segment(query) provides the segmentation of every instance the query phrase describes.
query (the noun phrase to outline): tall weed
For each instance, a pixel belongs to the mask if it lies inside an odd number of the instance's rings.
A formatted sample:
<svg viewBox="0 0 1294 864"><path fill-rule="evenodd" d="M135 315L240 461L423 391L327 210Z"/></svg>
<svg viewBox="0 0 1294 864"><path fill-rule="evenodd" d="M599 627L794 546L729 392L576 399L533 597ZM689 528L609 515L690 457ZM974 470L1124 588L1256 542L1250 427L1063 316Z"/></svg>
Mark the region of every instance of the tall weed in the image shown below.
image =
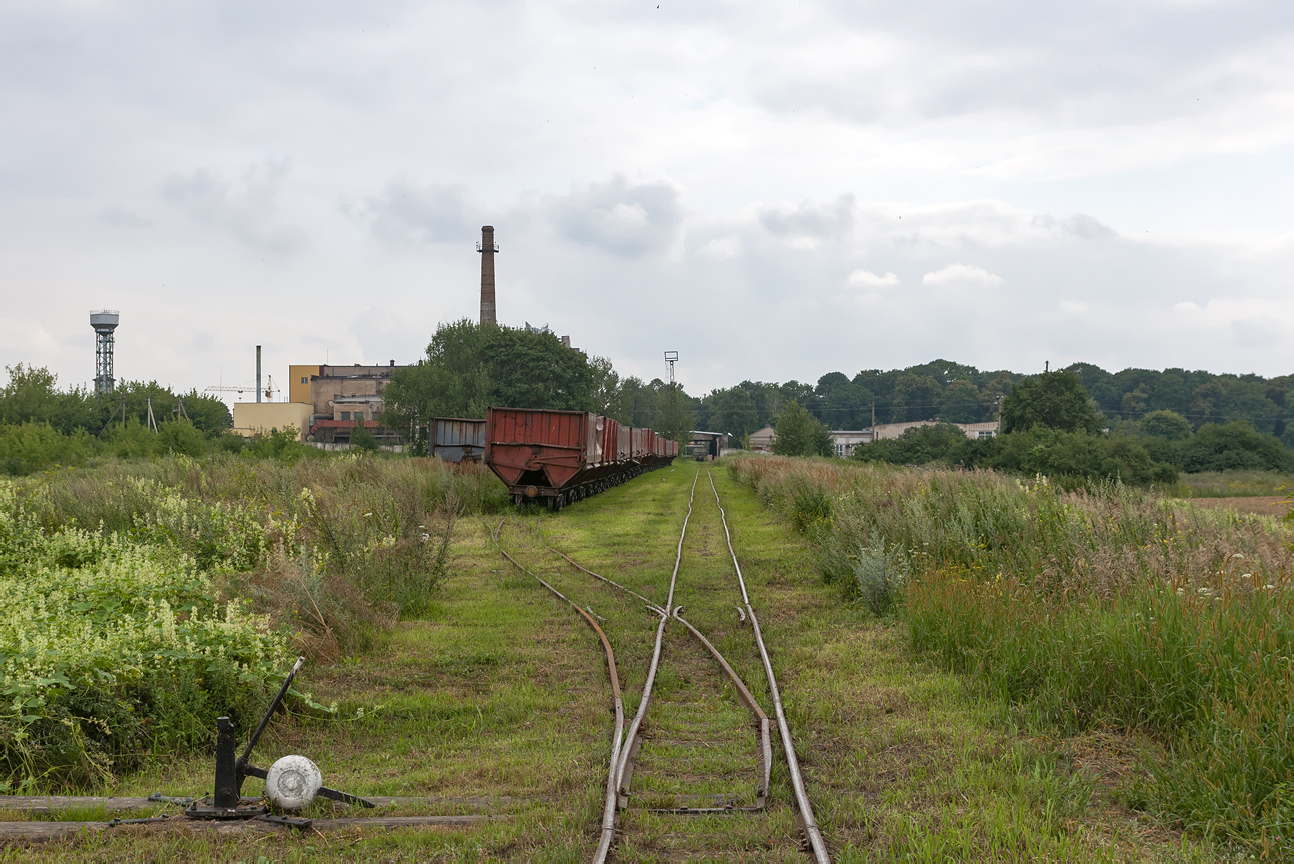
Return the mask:
<svg viewBox="0 0 1294 864"><path fill-rule="evenodd" d="M1028 483L990 472L917 469L763 458L733 460L729 470L811 538L822 574L880 614L889 595L899 605L913 645L981 682L987 689L1036 719L1070 732L1100 726L1140 729L1164 743L1173 758L1153 765L1152 802L1168 817L1207 835L1245 842L1275 857L1294 855L1294 672L1294 604L1291 535L1274 519L1203 509L1110 483L1075 491L1060 490L1041 477ZM830 518L821 519L823 496L830 500Z"/></svg>

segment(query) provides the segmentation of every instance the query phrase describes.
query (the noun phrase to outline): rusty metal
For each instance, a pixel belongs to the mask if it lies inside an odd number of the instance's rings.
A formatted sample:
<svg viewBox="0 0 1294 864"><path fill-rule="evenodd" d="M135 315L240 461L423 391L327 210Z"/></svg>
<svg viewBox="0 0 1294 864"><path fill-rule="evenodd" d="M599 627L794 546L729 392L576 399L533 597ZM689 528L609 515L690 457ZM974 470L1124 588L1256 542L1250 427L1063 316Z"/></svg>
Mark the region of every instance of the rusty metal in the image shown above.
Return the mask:
<svg viewBox="0 0 1294 864"><path fill-rule="evenodd" d="M622 750L621 763L617 773L618 781L618 803L622 809L627 808L632 770L629 765L641 744L639 731L648 709L661 653L663 634L669 619L668 614L662 613L656 634L652 656L639 707L629 731L628 739L632 742L627 749ZM692 514L695 488L699 475L698 470L690 491L687 511L678 542L674 567L664 609L671 609L672 605L687 527Z"/></svg>
<svg viewBox="0 0 1294 864"><path fill-rule="evenodd" d="M771 775L772 753L770 737L770 722L768 717L759 706L744 683L722 655L705 636L691 624L680 616L681 605L673 610L673 617L682 623L710 652L736 687L740 699L755 716L760 739L761 779L754 807L745 809L760 810L764 808L767 799ZM691 808L682 808L691 812Z"/></svg>
<svg viewBox="0 0 1294 864"><path fill-rule="evenodd" d="M311 828L314 820L310 819L268 814L264 814L256 817L258 820L272 824L288 826L297 830L307 830Z"/></svg>
<svg viewBox="0 0 1294 864"><path fill-rule="evenodd" d="M624 723L623 702L616 669L614 653L607 637L591 614L580 607L547 582L523 566L503 549L498 536L503 524L501 520L498 531L491 531L492 538L502 555L511 563L569 605L584 618L597 634L605 651L613 695L616 720L613 735L600 839L594 860L595 864L602 864L606 859L615 838L615 822L617 799L618 766L620 761Z"/></svg>
<svg viewBox="0 0 1294 864"><path fill-rule="evenodd" d="M813 854L818 864L828 864L830 859L822 833L816 822L803 781L770 659L762 637L757 617L750 603L746 587L737 557L733 548L728 523L711 472L706 471L720 511L727 543L750 620L767 679L779 729L801 820Z"/></svg>
<svg viewBox="0 0 1294 864"><path fill-rule="evenodd" d="M170 821L170 817L164 816L156 816L158 817L137 818L127 819L115 818L105 823L105 827L110 828L116 827L122 825L149 824L161 823Z"/></svg>

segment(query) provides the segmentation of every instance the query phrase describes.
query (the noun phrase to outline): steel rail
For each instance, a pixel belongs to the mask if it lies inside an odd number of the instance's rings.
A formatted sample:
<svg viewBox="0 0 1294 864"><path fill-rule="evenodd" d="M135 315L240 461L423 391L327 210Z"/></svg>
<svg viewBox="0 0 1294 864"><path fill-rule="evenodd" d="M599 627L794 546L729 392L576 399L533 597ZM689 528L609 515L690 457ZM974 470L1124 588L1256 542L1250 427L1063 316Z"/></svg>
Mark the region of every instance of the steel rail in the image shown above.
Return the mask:
<svg viewBox="0 0 1294 864"><path fill-rule="evenodd" d="M770 782L772 758L770 731L770 721L740 677L718 650L700 631L682 617L678 612L684 607L680 606L673 611L673 616L689 630L713 656L738 691L739 699L755 716L760 739L761 781L757 791L755 807L746 808L725 807L721 808L679 808L653 809L652 812L700 813L725 812L753 812L765 808ZM662 611L651 600L624 586L583 566L564 553L545 543L542 538L538 541L546 549L561 557L578 570L615 587L643 601L649 609L658 613ZM536 521L536 537L539 525Z"/></svg>
<svg viewBox="0 0 1294 864"><path fill-rule="evenodd" d="M769 655L763 640L757 617L750 603L743 575L733 547L728 523L711 473L707 468L707 474L720 511L727 543L753 629L757 646L762 660L790 773L792 785L807 837L815 859L820 864L829 864L830 859L822 833L816 822L804 784Z"/></svg>
<svg viewBox="0 0 1294 864"><path fill-rule="evenodd" d="M540 537L539 542L546 549L562 558L572 566L588 575L607 583L635 597L644 603L650 609L658 614L665 614L661 608L650 599L615 581L586 568L561 551L547 544ZM536 526L536 534L538 537L539 522L537 519Z"/></svg>
<svg viewBox="0 0 1294 864"><path fill-rule="evenodd" d="M661 619L656 633L653 652L639 707L633 720L624 746L620 749L620 763L617 773L618 804L623 809L628 807L628 787L632 774L629 764L641 744L639 732L650 702L662 647L663 633L669 619L668 613L662 610ZM676 558L664 610L671 609L688 523L692 514L695 489L700 474L698 469L690 490L688 506L677 547Z"/></svg>
<svg viewBox="0 0 1294 864"><path fill-rule="evenodd" d="M506 559L523 572L532 577L553 594L567 603L584 618L597 634L605 650L613 695L616 720L612 741L612 749L608 772L600 839L594 859L594 864L604 864L615 838L615 824L617 800L618 767L620 763L624 725L624 709L613 650L607 637L591 614L580 607L547 582L523 566L504 550L498 537L504 521L500 521L499 530L492 530L491 535L497 548Z"/></svg>
<svg viewBox="0 0 1294 864"><path fill-rule="evenodd" d="M769 718L759 706L745 684L721 654L700 631L679 615L682 605L673 610L673 617L679 621L708 649L737 688L740 699L755 716L760 734L761 780L756 799L755 810L763 809L766 803L770 783L772 756Z"/></svg>

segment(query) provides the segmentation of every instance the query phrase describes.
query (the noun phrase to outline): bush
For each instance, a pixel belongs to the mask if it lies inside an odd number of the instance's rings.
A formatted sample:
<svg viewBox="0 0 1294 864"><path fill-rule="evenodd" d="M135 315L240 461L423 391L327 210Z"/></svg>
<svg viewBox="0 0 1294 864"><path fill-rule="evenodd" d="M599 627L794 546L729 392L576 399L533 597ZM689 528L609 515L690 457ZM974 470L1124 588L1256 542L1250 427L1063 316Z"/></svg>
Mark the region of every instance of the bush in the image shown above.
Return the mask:
<svg viewBox="0 0 1294 864"><path fill-rule="evenodd" d="M1209 471L1252 470L1294 471L1294 460L1277 438L1259 432L1246 421L1237 421L1226 425L1208 424L1201 427L1192 438L1178 445L1175 463L1188 473Z"/></svg>
<svg viewBox="0 0 1294 864"><path fill-rule="evenodd" d="M20 424L0 424L0 473L11 475L27 475L53 465L75 466L81 464L98 451L98 442L81 431L71 435L61 434L48 423L25 422Z"/></svg>
<svg viewBox="0 0 1294 864"><path fill-rule="evenodd" d="M1034 427L1027 432L1019 432L1001 436L998 440L997 453L985 462L987 466L1032 476L1042 475L1064 482L1068 480L1116 480L1135 485L1147 485L1153 482L1168 484L1177 480L1177 471L1171 466L1155 462L1144 447L1133 439L1123 436L1104 436Z"/></svg>
<svg viewBox="0 0 1294 864"><path fill-rule="evenodd" d="M952 423L936 423L931 425L915 426L906 430L896 439L884 439L855 448L852 458L864 462L885 462L893 464L925 465L931 462L944 459L957 447L968 440L961 428Z"/></svg>
<svg viewBox="0 0 1294 864"><path fill-rule="evenodd" d="M103 781L149 749L186 749L210 743L215 714L228 714L247 725L280 674L279 664L287 658L286 638L271 630L263 618L245 613L236 602L216 603L214 587L187 557L153 545L138 545L116 535L106 538L70 527L46 535L34 515L18 507L12 486L0 485L0 640L5 703L0 716L0 787L33 789L44 777L56 784Z"/></svg>

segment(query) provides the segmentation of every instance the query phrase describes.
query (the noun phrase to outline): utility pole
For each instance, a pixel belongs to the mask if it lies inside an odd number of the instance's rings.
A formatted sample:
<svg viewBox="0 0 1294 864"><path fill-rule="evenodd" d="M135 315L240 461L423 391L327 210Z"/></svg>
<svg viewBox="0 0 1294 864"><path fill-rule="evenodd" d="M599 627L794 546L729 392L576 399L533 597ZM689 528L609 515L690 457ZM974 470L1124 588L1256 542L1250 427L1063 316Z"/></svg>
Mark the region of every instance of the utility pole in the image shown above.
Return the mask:
<svg viewBox="0 0 1294 864"><path fill-rule="evenodd" d="M256 347L256 403L261 402L261 376L262 368L261 364L262 346L258 345Z"/></svg>
<svg viewBox="0 0 1294 864"><path fill-rule="evenodd" d="M665 351L664 356L669 365L669 413L668 424L669 430L668 437L675 437L679 433L675 377L675 364L678 359L678 351Z"/></svg>
<svg viewBox="0 0 1294 864"><path fill-rule="evenodd" d="M151 395L147 399L147 425L149 429L155 433L157 433L158 429L151 402Z"/></svg>

